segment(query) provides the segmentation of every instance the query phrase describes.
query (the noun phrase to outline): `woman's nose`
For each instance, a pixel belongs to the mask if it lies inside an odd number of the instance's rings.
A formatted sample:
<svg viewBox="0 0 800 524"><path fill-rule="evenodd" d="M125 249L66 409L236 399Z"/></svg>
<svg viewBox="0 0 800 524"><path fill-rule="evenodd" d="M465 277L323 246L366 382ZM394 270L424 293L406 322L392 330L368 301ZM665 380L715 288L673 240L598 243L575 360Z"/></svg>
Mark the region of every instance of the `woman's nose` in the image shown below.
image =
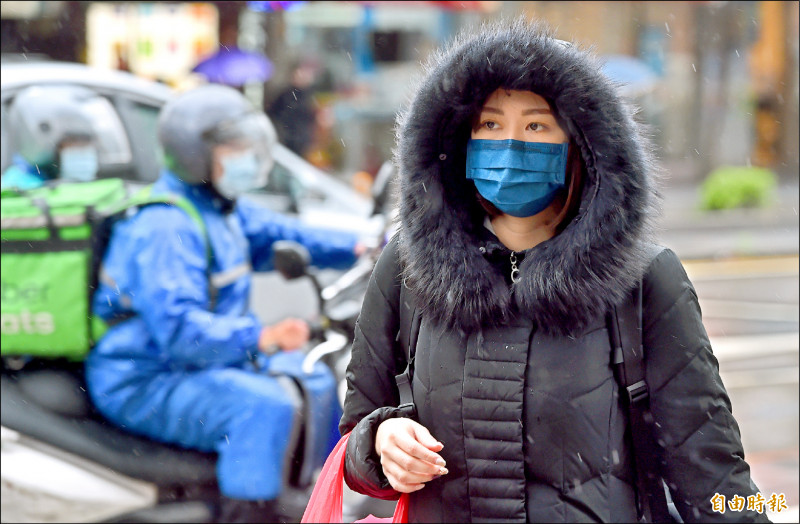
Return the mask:
<svg viewBox="0 0 800 524"><path fill-rule="evenodd" d="M512 125L503 128L503 140L511 139L519 141L526 141L526 136L524 126L517 122L513 122Z"/></svg>
<svg viewBox="0 0 800 524"><path fill-rule="evenodd" d="M519 141L525 141L526 137L524 131L525 130L514 129L506 130L505 135L502 139L511 139Z"/></svg>

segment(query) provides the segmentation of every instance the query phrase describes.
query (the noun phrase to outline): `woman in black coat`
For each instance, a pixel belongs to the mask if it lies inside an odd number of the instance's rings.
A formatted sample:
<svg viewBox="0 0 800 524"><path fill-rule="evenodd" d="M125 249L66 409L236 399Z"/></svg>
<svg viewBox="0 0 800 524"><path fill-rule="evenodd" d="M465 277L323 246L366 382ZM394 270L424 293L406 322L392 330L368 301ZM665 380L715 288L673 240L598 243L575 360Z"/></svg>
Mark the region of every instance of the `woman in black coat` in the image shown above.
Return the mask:
<svg viewBox="0 0 800 524"><path fill-rule="evenodd" d="M379 498L396 499L400 492L410 493L411 522L634 522L638 515L633 449L628 434L627 408L614 375L606 313L629 300L632 290L641 287L643 339L650 414L663 466L660 472L684 521L767 521L764 512L727 509L727 501L759 496L744 458L739 430L702 322L696 294L674 252L652 245L652 224L657 206L653 157L638 123L590 54L553 37L545 27L520 20L466 33L432 59L408 108L398 119L396 161L401 173L400 229L378 260L361 313L347 376L348 388L340 432L352 432L347 448L345 478L353 490ZM402 407L394 375L404 372L408 351L415 353L412 389L416 414ZM724 513L712 504L725 496Z"/></svg>

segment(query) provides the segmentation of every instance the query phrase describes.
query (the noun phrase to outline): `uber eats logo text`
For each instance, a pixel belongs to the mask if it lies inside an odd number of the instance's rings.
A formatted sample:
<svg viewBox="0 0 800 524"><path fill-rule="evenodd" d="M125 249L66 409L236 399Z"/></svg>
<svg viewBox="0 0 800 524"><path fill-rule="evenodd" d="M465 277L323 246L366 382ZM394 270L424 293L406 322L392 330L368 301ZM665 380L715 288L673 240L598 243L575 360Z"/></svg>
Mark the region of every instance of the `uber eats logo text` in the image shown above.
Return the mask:
<svg viewBox="0 0 800 524"><path fill-rule="evenodd" d="M55 330L54 318L51 312L41 310L47 302L49 290L47 285L27 282L21 284L13 282L1 281L1 290L2 312L0 322L2 334L6 335L25 334L34 334L45 335L52 334Z"/></svg>

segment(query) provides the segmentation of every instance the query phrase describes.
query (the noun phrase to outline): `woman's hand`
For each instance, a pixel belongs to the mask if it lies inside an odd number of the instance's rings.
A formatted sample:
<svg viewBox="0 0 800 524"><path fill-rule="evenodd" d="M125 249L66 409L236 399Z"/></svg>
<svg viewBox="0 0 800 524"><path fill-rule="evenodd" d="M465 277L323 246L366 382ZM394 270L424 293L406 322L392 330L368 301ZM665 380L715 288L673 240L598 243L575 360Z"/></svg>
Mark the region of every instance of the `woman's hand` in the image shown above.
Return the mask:
<svg viewBox="0 0 800 524"><path fill-rule="evenodd" d="M310 335L310 330L307 322L303 320L289 318L279 322L271 326L265 327L262 330L259 339L259 350L268 354L273 353L276 346L281 350L285 351L298 349L308 342Z"/></svg>
<svg viewBox="0 0 800 524"><path fill-rule="evenodd" d="M393 418L381 422L376 433L375 446L376 452L381 459L381 466L393 489L402 493L410 493L423 488L428 481L448 473L445 462L437 452L443 448L443 444L434 439L425 427L408 418Z"/></svg>

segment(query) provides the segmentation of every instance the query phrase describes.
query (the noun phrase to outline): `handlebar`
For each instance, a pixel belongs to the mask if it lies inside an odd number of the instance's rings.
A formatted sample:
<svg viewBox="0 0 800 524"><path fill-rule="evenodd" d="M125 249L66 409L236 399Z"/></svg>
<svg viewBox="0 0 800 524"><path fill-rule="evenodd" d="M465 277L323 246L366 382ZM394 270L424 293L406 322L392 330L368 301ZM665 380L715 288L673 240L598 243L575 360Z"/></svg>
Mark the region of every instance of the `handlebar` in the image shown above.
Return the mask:
<svg viewBox="0 0 800 524"><path fill-rule="evenodd" d="M304 359L302 365L302 371L305 373L311 373L316 362L320 360L325 355L344 349L348 342L347 336L332 330L326 330L325 335L325 340L312 348Z"/></svg>
<svg viewBox="0 0 800 524"><path fill-rule="evenodd" d="M320 295L324 302L330 301L343 291L351 286L360 279L372 272L374 265L374 260L369 257L361 257L352 267L343 274L333 283L320 290Z"/></svg>

